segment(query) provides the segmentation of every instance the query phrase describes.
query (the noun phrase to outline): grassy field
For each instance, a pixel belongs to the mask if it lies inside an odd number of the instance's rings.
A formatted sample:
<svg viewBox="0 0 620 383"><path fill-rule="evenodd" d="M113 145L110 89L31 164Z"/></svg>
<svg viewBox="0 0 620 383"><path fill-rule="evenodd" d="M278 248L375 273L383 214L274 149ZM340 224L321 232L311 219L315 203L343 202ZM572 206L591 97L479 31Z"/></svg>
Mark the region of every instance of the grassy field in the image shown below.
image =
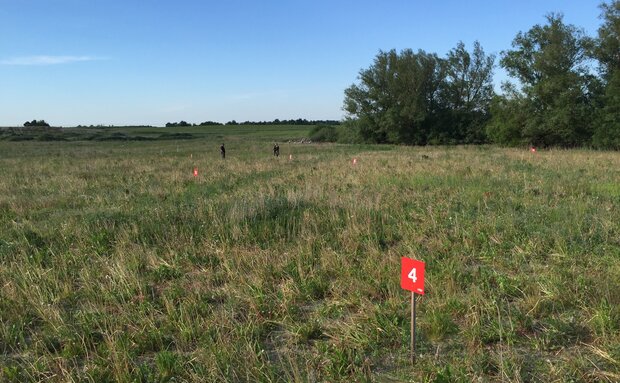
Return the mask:
<svg viewBox="0 0 620 383"><path fill-rule="evenodd" d="M537 152L489 147L399 147L285 143L304 136L304 129L195 128L195 140L0 142L0 382L48 381L57 382L373 381L456 382L620 382L620 154L582 150ZM413 367L409 360L409 294L399 287L401 255L426 261L426 293L418 302L418 361ZM271 156L271 143L280 141L281 158ZM227 144L227 160L218 158L221 141ZM147 131L122 132L140 136Z"/></svg>
<svg viewBox="0 0 620 383"><path fill-rule="evenodd" d="M276 125L255 126L239 125L222 125L205 127L195 126L162 128L164 127L125 127L121 128L111 127L83 128L0 128L0 141L99 141L147 141L205 139L209 141L220 140L231 137L240 139L260 141L273 140L299 140L308 136L310 126Z"/></svg>

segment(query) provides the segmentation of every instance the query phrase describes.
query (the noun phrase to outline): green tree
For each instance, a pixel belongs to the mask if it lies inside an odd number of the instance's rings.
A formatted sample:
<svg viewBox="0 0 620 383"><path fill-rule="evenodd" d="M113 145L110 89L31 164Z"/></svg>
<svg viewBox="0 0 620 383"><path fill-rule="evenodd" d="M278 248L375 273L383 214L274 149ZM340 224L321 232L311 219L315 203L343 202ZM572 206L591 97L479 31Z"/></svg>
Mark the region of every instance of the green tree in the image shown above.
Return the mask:
<svg viewBox="0 0 620 383"><path fill-rule="evenodd" d="M480 44L476 42L472 53L467 52L463 43L459 43L448 55L446 59L439 58L436 54L408 49L398 52L394 50L380 51L371 67L359 71L359 84L354 84L345 90L344 110L348 113L348 118L341 130L353 128L357 129L364 140L372 142L417 144L438 143L481 142L485 140L485 133L482 127L486 121L489 107L493 94L492 82L493 56L486 56Z"/></svg>
<svg viewBox="0 0 620 383"><path fill-rule="evenodd" d="M601 4L603 23L598 31L598 36L594 49L594 56L599 60L601 76L606 87L602 99L603 105L599 114L599 123L593 137L593 143L598 147L620 149L620 1L616 0L608 4Z"/></svg>
<svg viewBox="0 0 620 383"><path fill-rule="evenodd" d="M23 125L25 127L50 127L50 125L44 120L35 120L25 122Z"/></svg>
<svg viewBox="0 0 620 383"><path fill-rule="evenodd" d="M490 113L492 117L486 127L487 135L492 142L500 143L505 145L516 146L526 144L527 140L523 136L529 116L528 108L530 107L529 101L521 92L517 91L514 85L509 83L504 83L502 87L504 94L496 96L492 100L490 108Z"/></svg>
<svg viewBox="0 0 620 383"><path fill-rule="evenodd" d="M525 33L519 32L512 43L513 50L503 51L500 63L507 71L509 75L517 79L521 85L522 98L507 97L503 102L508 109L516 109L512 102L521 103L517 106L527 109L527 117L525 121L517 120L523 125L502 128L504 132L521 131L520 139L530 144L546 146L552 145L571 146L589 144L592 134L598 84L595 76L591 74L587 54L590 41L581 30L571 25L564 24L562 14L549 14L546 25L536 25ZM495 121L490 125L490 129L499 127L501 121ZM502 136L489 132L493 137ZM503 123L516 123L511 120Z"/></svg>
<svg viewBox="0 0 620 383"><path fill-rule="evenodd" d="M438 108L440 85L443 78L443 62L434 54L430 54L420 50L416 53L409 48L399 53L393 50L386 52L380 51L371 67L360 71L359 77L360 83L353 85L345 90L344 109L354 121L363 139L373 142L390 143L425 144L428 138L429 125Z"/></svg>
<svg viewBox="0 0 620 383"><path fill-rule="evenodd" d="M489 116L490 105L494 95L493 84L493 71L495 55L486 55L480 43L476 40L472 54L466 50L463 42L459 42L456 47L449 52L446 59L446 83L444 93L445 104L449 109L450 121L442 126L451 128L448 133L454 138L461 142L480 143L486 140L484 129Z"/></svg>

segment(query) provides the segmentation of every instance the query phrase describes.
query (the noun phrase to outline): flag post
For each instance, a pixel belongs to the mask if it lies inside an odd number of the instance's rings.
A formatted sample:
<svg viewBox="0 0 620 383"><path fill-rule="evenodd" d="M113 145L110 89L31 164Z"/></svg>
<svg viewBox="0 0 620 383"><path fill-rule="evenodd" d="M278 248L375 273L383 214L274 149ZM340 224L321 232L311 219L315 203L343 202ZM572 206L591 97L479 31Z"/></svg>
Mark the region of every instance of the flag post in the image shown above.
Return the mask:
<svg viewBox="0 0 620 383"><path fill-rule="evenodd" d="M416 294L424 295L424 284L425 262L416 260L405 257L401 257L401 288L411 291L411 326L410 331L411 337L410 344L411 360L412 364L416 364Z"/></svg>

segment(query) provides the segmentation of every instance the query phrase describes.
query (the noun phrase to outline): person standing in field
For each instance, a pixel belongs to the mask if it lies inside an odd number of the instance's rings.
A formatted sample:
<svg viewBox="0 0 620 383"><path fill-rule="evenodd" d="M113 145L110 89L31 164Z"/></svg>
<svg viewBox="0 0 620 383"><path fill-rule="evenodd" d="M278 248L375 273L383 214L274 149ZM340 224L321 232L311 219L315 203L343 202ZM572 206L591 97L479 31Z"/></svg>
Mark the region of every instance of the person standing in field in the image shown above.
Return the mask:
<svg viewBox="0 0 620 383"><path fill-rule="evenodd" d="M225 147L223 143L222 144L220 147L220 151L222 159L225 159Z"/></svg>
<svg viewBox="0 0 620 383"><path fill-rule="evenodd" d="M279 145L277 143L274 145L273 152L274 156L279 157Z"/></svg>

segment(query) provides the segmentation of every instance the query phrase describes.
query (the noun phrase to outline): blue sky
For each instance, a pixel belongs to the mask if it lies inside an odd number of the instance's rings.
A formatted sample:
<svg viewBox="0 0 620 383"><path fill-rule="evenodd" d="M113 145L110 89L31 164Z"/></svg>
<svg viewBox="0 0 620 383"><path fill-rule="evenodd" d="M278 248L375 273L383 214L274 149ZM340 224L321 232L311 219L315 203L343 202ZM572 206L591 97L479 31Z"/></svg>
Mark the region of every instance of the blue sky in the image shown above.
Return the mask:
<svg viewBox="0 0 620 383"><path fill-rule="evenodd" d="M360 69L369 67L379 50L413 48L444 55L461 40L471 49L474 40L479 40L486 52L498 54L509 47L515 35L545 21L544 15L550 12L563 12L566 22L580 27L593 36L600 24L598 1L590 0L425 0L277 0L273 1L227 0L218 1L178 0L174 1L142 0L0 0L0 126L21 125L27 120L44 119L54 126L148 124L161 126L167 122L183 120L195 123L207 121L295 119L342 119L343 90L356 81ZM498 67L495 78L498 83L506 77Z"/></svg>

